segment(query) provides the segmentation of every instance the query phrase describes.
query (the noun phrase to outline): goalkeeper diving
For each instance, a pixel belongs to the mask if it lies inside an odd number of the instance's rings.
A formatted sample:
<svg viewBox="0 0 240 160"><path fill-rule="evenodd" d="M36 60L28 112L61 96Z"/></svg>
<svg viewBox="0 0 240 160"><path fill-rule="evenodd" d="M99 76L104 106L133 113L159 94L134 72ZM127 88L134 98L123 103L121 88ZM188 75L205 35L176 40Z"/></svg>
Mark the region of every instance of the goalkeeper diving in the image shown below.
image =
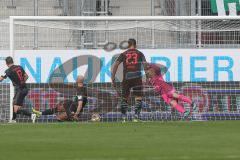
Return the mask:
<svg viewBox="0 0 240 160"><path fill-rule="evenodd" d="M147 71L147 76L149 80L149 84L153 86L156 92L160 93L162 98L163 98L164 102L174 108L183 115L184 119L187 119L190 115L190 110L186 110L182 105L178 103L178 101L182 101L188 103L192 108L194 112L197 112L198 109L195 103L188 97L184 95L180 94L177 93L175 88L171 85L165 82L163 78L163 75L167 72L167 68L165 66L158 64L148 64Z"/></svg>
<svg viewBox="0 0 240 160"><path fill-rule="evenodd" d="M77 94L72 97L72 99L66 99L58 103L55 107L41 112L34 109L33 108L33 113L34 113L39 117L43 115L51 115L55 114L57 116L57 120L61 122L62 121L78 121L79 119L80 114L82 111L87 102L87 89L85 84L84 83L84 77L80 75L77 78L76 84L72 86L70 85L66 86L69 87L74 87Z"/></svg>

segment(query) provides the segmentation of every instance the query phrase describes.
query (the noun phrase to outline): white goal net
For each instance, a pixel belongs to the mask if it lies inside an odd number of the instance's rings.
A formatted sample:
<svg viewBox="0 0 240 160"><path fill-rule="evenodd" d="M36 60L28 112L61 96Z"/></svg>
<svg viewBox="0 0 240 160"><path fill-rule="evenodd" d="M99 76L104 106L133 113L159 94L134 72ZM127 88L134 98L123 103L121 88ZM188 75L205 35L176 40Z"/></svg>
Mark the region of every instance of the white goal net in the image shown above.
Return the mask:
<svg viewBox="0 0 240 160"><path fill-rule="evenodd" d="M30 110L34 109L42 111L56 107L62 100L69 99L76 94L69 85L74 83L78 75L85 75L88 92L88 101L80 115L80 121L90 121L93 115L97 114L101 117L101 121L119 121L122 117L120 110L121 92L121 84L119 83L117 89L110 84L110 72L112 63L118 55L126 50L127 39L132 38L137 39L137 47L145 54L147 61L152 63L156 60L170 68L166 75L165 80L176 88L177 92L190 97L198 105L198 111L193 111L190 105L180 102L179 103L191 112L190 120L235 120L240 119L240 94L238 76L234 74L237 69L231 62L235 60L234 53L230 56L224 55L223 51L236 52L240 45L240 17L234 17L167 17L159 17L154 17L12 17L8 20L1 21L0 23L9 23L10 31L10 53L4 54L1 62L4 62L4 57L11 55L16 63L22 65L30 77L28 83L29 92L23 107ZM183 116L165 103L160 95L153 91L151 87L145 85L141 114L141 120L181 120ZM11 101L13 95L8 79L0 84L0 115L1 121L8 121L11 116ZM58 114L39 117L38 122L56 122ZM128 111L128 119L131 120L133 116L135 103L131 100ZM30 122L29 117L19 116L17 121L24 122ZM201 55L195 55L205 49L209 52ZM219 55L209 55L213 53L223 49ZM121 74L119 70L118 75L121 81ZM190 61L185 61L186 56ZM214 66L208 70L210 65ZM211 71L211 75L206 75ZM5 68L0 71L3 73ZM205 67L197 67L205 65Z"/></svg>

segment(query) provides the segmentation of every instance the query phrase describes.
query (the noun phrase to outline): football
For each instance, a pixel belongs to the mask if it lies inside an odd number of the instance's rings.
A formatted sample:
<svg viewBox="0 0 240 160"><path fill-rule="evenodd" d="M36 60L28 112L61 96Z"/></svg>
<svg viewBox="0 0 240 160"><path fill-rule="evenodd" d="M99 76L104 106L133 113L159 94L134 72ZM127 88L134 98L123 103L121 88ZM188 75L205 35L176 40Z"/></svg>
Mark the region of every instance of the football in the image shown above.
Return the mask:
<svg viewBox="0 0 240 160"><path fill-rule="evenodd" d="M94 122L99 122L101 119L100 115L97 113L93 113L91 117L91 121Z"/></svg>

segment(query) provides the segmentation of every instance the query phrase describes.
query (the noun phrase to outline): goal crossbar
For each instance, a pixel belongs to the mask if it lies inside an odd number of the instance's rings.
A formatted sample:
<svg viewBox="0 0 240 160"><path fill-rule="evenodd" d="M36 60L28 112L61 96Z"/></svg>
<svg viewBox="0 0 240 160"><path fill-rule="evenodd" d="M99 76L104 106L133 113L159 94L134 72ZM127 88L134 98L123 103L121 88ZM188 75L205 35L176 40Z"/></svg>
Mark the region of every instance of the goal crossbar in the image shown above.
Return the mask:
<svg viewBox="0 0 240 160"><path fill-rule="evenodd" d="M80 20L87 21L95 21L93 20L104 21L108 20L111 21L147 21L166 20L235 20L240 19L240 16L98 16L87 17L85 16L10 16L10 20L35 20L39 21L44 20L50 20L63 21L61 20L68 21Z"/></svg>

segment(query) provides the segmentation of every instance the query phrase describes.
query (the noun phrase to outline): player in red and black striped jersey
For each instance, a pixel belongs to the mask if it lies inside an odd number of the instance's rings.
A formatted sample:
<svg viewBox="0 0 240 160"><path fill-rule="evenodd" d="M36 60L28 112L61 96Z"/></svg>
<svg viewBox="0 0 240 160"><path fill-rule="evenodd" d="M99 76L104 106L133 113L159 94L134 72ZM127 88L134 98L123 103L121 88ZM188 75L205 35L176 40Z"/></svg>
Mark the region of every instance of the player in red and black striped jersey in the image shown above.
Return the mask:
<svg viewBox="0 0 240 160"><path fill-rule="evenodd" d="M145 57L143 53L136 49L136 40L134 39L129 39L128 42L128 50L121 54L120 55L116 60L113 65L112 72L112 80L113 86L115 83L115 75L120 64L123 63L123 73L122 90L122 94L121 111L123 115L123 121L125 121L126 117L126 113L127 111L130 92L131 89L136 90L135 95L135 121L139 118L140 110L141 112L142 102L142 95L141 91L142 85L142 68L146 69L146 61Z"/></svg>
<svg viewBox="0 0 240 160"><path fill-rule="evenodd" d="M28 78L28 76L22 67L18 65L14 65L14 63L12 57L7 57L5 61L6 61L6 66L7 64L8 68L5 72L5 75L0 77L0 82L8 77L11 80L14 87L15 92L13 100L13 117L12 122L16 122L15 119L16 121L17 114L22 114L28 116L32 118L33 122L35 122L36 115L34 114L32 114L26 110L20 108L24 105L23 104L24 100L28 93L28 89L26 85L26 81Z"/></svg>

